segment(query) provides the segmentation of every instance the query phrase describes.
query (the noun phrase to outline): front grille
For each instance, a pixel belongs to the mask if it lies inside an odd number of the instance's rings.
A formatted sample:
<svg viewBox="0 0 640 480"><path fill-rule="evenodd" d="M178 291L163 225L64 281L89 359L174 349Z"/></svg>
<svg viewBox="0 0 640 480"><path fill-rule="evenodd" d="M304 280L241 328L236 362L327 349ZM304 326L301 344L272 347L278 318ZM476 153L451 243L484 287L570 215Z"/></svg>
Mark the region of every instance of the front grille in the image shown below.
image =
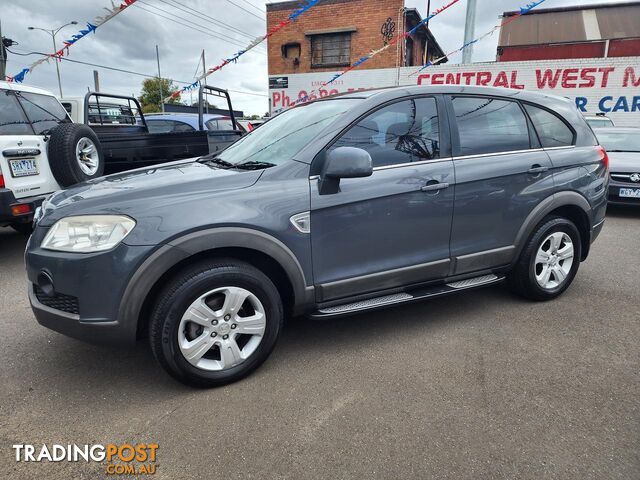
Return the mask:
<svg viewBox="0 0 640 480"><path fill-rule="evenodd" d="M631 180L631 176L634 175L638 175L639 172L635 173L611 173L611 179L618 182L628 183L631 185L635 185L640 187L640 182L635 182Z"/></svg>
<svg viewBox="0 0 640 480"><path fill-rule="evenodd" d="M41 288L34 284L34 292L39 302L45 306L71 314L79 314L79 305L78 298L73 296L57 293L52 296L46 295Z"/></svg>

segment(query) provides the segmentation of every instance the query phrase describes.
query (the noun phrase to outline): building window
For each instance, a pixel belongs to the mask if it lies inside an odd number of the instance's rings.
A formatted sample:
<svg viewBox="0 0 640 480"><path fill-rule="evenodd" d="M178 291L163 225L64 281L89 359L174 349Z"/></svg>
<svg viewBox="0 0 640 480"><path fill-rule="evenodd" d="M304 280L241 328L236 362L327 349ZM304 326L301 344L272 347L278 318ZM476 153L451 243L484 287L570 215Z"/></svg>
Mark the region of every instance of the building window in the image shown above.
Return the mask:
<svg viewBox="0 0 640 480"><path fill-rule="evenodd" d="M351 32L346 33L336 33L315 35L311 36L311 45L312 57L311 66L315 67L350 66L351 48Z"/></svg>
<svg viewBox="0 0 640 480"><path fill-rule="evenodd" d="M301 53L301 47L300 43L292 42L293 43L288 43L282 46L282 54L284 58L291 59L295 59L300 57Z"/></svg>

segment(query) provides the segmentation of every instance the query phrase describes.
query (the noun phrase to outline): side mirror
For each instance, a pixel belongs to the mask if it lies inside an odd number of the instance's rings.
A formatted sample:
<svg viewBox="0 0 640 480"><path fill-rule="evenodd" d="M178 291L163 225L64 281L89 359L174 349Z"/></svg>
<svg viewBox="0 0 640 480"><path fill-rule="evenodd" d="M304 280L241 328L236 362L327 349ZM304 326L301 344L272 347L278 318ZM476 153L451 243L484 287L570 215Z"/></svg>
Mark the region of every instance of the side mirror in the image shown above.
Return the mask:
<svg viewBox="0 0 640 480"><path fill-rule="evenodd" d="M326 194L337 193L339 190L339 183L341 178L358 178L371 176L373 172L372 161L370 154L366 151L362 149L354 147L338 147L327 154L321 175L319 184L320 194Z"/></svg>

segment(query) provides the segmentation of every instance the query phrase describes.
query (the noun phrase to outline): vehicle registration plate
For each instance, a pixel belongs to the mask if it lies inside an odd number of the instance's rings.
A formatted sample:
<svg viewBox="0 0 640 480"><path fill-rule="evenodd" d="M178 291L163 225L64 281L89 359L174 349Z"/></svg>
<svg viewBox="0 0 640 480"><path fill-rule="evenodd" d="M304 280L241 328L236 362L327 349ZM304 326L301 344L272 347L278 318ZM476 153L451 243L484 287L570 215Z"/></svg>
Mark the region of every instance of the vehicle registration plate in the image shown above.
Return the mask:
<svg viewBox="0 0 640 480"><path fill-rule="evenodd" d="M38 175L39 173L37 164L36 159L14 159L9 161L11 172L13 177L21 177L34 175Z"/></svg>
<svg viewBox="0 0 640 480"><path fill-rule="evenodd" d="M640 199L640 188L620 188L619 192L619 196L621 197L632 198L636 198Z"/></svg>

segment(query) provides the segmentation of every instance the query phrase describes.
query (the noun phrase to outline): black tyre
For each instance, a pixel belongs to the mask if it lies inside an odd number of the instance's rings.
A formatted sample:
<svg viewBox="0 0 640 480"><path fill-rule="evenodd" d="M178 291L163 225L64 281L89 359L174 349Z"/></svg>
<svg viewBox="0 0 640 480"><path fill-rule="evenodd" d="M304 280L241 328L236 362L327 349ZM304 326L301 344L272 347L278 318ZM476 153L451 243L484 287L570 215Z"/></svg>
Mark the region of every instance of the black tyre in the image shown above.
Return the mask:
<svg viewBox="0 0 640 480"><path fill-rule="evenodd" d="M518 262L508 276L508 283L513 291L520 295L533 300L541 301L553 299L563 293L571 284L578 270L581 256L581 239L580 234L574 223L567 219L556 217L547 217L540 224L533 233L524 248Z"/></svg>
<svg viewBox="0 0 640 480"><path fill-rule="evenodd" d="M10 224L11 228L15 230L17 232L23 235L28 236L33 232L33 226L31 222L26 222L22 223L17 222Z"/></svg>
<svg viewBox="0 0 640 480"><path fill-rule="evenodd" d="M66 187L94 178L104 175L104 160L99 140L94 131L86 125L69 123L64 123L57 126L51 133L48 143L48 156L51 170L56 180L61 186Z"/></svg>
<svg viewBox="0 0 640 480"><path fill-rule="evenodd" d="M277 289L270 279L259 270L245 263L229 259L203 262L186 269L177 274L161 292L152 314L150 329L150 342L155 357L169 374L183 383L198 387L210 387L222 385L239 380L261 365L274 348L282 326L283 310L281 299Z"/></svg>

